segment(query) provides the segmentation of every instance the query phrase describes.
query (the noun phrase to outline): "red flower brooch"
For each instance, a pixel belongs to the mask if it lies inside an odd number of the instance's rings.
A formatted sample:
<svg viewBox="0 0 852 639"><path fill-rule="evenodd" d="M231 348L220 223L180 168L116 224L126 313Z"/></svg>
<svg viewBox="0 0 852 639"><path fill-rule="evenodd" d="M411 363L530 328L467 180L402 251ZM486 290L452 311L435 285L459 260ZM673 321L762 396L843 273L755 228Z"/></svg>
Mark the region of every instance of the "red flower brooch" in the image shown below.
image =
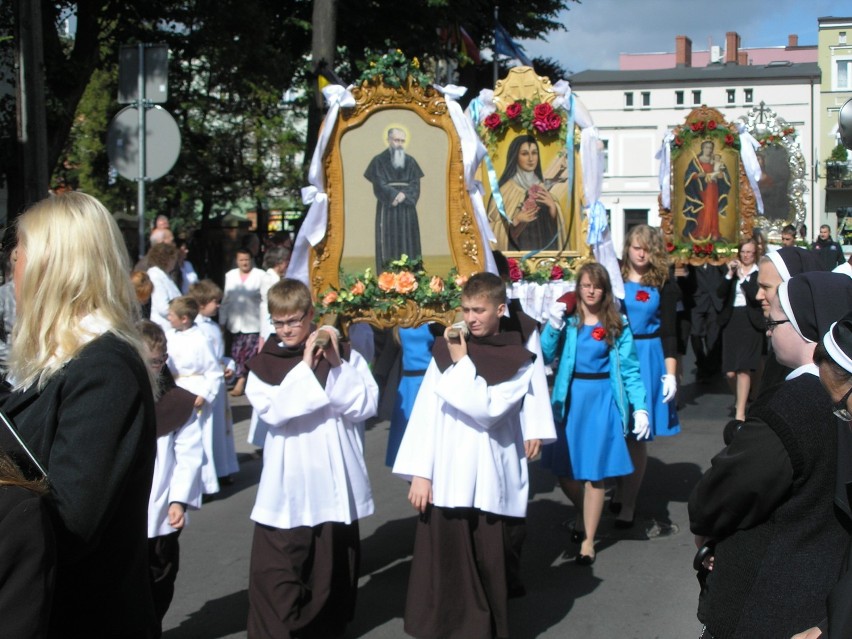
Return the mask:
<svg viewBox="0 0 852 639"><path fill-rule="evenodd" d="M639 290L636 294L635 299L640 302L646 302L650 299L650 295L647 291L643 290Z"/></svg>
<svg viewBox="0 0 852 639"><path fill-rule="evenodd" d="M603 327L599 326L592 329L592 336L595 340L600 341L604 340L606 336L606 331Z"/></svg>

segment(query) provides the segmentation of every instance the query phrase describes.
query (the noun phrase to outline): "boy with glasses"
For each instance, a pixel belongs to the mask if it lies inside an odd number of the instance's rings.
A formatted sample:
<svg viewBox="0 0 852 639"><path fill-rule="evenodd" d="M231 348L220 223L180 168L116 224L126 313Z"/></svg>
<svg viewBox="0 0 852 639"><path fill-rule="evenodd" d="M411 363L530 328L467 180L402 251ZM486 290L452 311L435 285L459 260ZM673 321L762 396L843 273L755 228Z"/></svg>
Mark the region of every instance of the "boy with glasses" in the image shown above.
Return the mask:
<svg viewBox="0 0 852 639"><path fill-rule="evenodd" d="M253 639L287 637L334 637L342 635L354 612L360 550L358 520L373 513L374 508L364 455L364 421L377 413L378 389L364 359L340 340L333 327L316 328L310 290L299 280L283 279L268 291L268 308L274 333L267 339L261 352L250 360L246 394L259 419L268 426L264 450L264 463L251 520L256 522L250 564L248 636Z"/></svg>

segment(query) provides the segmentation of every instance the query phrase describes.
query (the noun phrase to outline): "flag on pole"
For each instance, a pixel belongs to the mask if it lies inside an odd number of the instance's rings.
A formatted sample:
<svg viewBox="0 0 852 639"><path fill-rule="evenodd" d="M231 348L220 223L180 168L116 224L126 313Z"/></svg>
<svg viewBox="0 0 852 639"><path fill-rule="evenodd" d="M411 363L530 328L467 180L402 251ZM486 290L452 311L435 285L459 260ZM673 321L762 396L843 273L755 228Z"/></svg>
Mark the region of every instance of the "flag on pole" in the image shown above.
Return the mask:
<svg viewBox="0 0 852 639"><path fill-rule="evenodd" d="M494 49L496 54L502 55L519 60L523 65L532 67L533 63L526 54L523 47L512 40L511 36L499 22L495 21L495 27L494 36L495 42Z"/></svg>

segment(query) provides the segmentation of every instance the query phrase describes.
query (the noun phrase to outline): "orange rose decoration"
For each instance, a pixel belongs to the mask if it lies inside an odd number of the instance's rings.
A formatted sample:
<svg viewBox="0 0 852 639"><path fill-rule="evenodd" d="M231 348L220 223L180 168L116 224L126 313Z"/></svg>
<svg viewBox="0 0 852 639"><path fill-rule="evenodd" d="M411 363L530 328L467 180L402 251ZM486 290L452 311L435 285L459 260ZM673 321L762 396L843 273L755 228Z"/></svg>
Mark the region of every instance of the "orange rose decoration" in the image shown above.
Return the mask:
<svg viewBox="0 0 852 639"><path fill-rule="evenodd" d="M384 272L379 275L377 283L379 288L383 291L388 292L394 290L396 282L396 278L394 274L390 272Z"/></svg>
<svg viewBox="0 0 852 639"><path fill-rule="evenodd" d="M396 291L402 294L410 293L418 288L418 284L415 275L408 271L402 271L396 275Z"/></svg>
<svg viewBox="0 0 852 639"><path fill-rule="evenodd" d="M354 295L361 295L365 292L366 288L365 284L359 280L350 288L350 293Z"/></svg>
<svg viewBox="0 0 852 639"><path fill-rule="evenodd" d="M434 293L440 293L444 291L444 283L442 279L437 276L433 276L430 281L429 286L430 290Z"/></svg>
<svg viewBox="0 0 852 639"><path fill-rule="evenodd" d="M322 301L323 305L327 306L333 303L338 299L338 295L337 291L331 290L324 296Z"/></svg>

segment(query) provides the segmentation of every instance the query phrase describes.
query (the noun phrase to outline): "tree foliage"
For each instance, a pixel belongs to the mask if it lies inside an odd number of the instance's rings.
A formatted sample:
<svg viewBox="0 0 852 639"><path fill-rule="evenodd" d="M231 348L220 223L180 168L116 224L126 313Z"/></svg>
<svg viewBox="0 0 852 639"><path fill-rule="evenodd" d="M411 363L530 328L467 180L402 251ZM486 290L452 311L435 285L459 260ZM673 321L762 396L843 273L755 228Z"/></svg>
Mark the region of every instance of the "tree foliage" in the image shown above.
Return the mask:
<svg viewBox="0 0 852 639"><path fill-rule="evenodd" d="M308 136L304 123L314 84L310 61L312 1L308 0L79 0L42 0L49 158L54 174L105 200L114 209L132 211L136 200L134 183L111 175L104 145L108 123L117 111L118 49L123 44L164 42L170 49L168 109L177 120L182 139L181 155L173 171L146 187L150 214L164 212L191 221L222 214L249 200L260 208L300 206L297 187L304 183L300 158ZM440 35L464 28L481 48L492 44L494 1L486 0L349 0L338 3L337 32L339 59L332 62L343 80L350 81L366 49L400 48L407 56L463 58L458 42ZM556 17L572 0L529 0L524 3L506 3L500 9L500 21L514 38L531 38L562 27ZM5 176L14 174L16 160L10 142L15 139L14 95L0 98L0 168ZM10 2L0 4L0 75L11 70L13 42L3 40L14 33ZM470 89L490 85L490 67L469 68ZM70 16L75 27L71 38L64 35L63 25ZM285 91L298 99L282 101Z"/></svg>

